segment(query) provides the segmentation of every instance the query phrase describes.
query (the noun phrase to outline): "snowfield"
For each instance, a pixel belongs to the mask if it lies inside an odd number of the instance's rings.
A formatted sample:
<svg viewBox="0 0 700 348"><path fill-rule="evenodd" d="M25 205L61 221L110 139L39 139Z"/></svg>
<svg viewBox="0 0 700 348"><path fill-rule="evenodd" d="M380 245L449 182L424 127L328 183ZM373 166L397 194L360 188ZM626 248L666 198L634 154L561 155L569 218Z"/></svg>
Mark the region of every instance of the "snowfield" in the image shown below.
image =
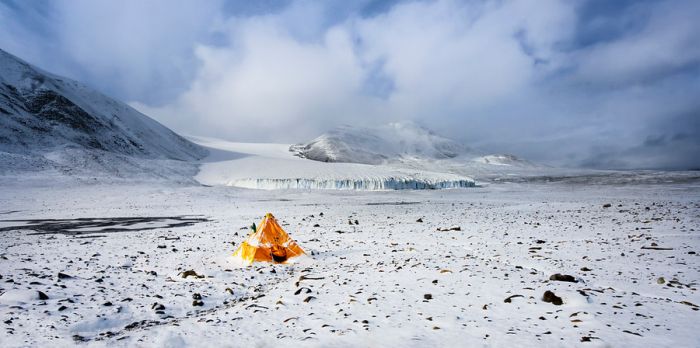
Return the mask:
<svg viewBox="0 0 700 348"><path fill-rule="evenodd" d="M82 184L48 181L30 186L0 180L0 344L4 347L31 346L214 346L452 346L698 346L700 259L700 187L698 181L627 185L553 183L545 184L498 183L470 189L401 191L250 190L231 187L181 186L170 184ZM247 227L268 212L274 213L284 228L312 256L309 262L291 265L257 264L246 269L233 266L229 257L247 234ZM569 277L549 278L558 273ZM192 305L201 297L202 306Z"/></svg>

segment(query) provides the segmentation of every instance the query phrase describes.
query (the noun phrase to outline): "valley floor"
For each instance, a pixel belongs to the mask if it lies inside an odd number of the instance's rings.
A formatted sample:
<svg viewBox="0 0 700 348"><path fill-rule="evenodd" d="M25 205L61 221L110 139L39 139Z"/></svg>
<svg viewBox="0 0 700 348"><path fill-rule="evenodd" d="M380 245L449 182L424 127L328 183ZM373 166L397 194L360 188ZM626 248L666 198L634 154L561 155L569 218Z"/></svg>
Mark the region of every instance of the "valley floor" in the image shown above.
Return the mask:
<svg viewBox="0 0 700 348"><path fill-rule="evenodd" d="M700 293L700 183L611 185L501 183L474 188L431 191L344 192L336 191L262 191L206 186L41 184L28 187L4 182L0 194L0 346L195 346L392 346L413 347L446 346L700 346ZM248 234L247 226L271 211L313 259L293 265L261 264L241 269L231 263L229 256ZM563 304L557 305L541 300L546 290L562 298ZM555 273L573 275L578 282L548 280ZM202 296L203 306L192 306L194 293ZM193 270L204 278L180 276L185 270ZM437 231L457 225L459 230Z"/></svg>

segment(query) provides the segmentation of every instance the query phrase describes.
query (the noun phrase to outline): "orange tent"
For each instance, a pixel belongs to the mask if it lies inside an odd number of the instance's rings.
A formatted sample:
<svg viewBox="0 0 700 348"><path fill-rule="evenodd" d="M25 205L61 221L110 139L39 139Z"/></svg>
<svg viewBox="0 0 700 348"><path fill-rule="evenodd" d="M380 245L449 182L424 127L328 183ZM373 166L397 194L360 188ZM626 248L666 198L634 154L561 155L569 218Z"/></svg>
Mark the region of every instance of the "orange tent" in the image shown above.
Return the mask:
<svg viewBox="0 0 700 348"><path fill-rule="evenodd" d="M263 262L285 263L290 259L306 254L303 250L281 227L271 213L267 213L260 223L255 232L248 236L248 237L233 254L234 258L239 259L242 263L250 265L254 262Z"/></svg>

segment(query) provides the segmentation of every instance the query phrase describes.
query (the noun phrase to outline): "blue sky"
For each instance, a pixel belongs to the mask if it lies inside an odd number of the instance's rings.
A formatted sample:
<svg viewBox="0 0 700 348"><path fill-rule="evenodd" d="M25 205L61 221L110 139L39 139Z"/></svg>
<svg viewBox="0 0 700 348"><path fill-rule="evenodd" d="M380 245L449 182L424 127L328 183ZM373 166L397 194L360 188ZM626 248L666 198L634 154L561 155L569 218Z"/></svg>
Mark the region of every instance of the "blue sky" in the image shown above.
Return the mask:
<svg viewBox="0 0 700 348"><path fill-rule="evenodd" d="M409 119L484 151L512 153L536 161L557 165L599 168L700 168L700 20L700 0L616 0L574 1L570 0L380 1L135 1L37 1L0 1L0 47L44 69L79 80L128 103L179 132L244 141L302 142L340 124L368 125Z"/></svg>

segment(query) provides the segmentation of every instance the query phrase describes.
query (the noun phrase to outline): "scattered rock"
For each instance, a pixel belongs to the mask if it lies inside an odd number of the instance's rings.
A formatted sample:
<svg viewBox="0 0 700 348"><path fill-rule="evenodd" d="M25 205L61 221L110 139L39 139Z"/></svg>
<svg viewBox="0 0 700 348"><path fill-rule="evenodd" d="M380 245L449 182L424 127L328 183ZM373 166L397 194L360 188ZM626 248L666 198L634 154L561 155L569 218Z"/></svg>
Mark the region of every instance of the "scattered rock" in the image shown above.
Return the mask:
<svg viewBox="0 0 700 348"><path fill-rule="evenodd" d="M183 278L186 278L191 276L200 279L205 277L206 276L197 274L194 270L187 270L183 272L182 271L179 275Z"/></svg>
<svg viewBox="0 0 700 348"><path fill-rule="evenodd" d="M515 294L517 295L512 295L508 297L504 300L504 303L511 303L513 298L521 297L525 297L523 295Z"/></svg>
<svg viewBox="0 0 700 348"><path fill-rule="evenodd" d="M302 301L306 303L307 303L317 298L313 296L309 296Z"/></svg>
<svg viewBox="0 0 700 348"><path fill-rule="evenodd" d="M622 330L622 332L634 335L639 336L641 337L642 335L638 333L627 330Z"/></svg>
<svg viewBox="0 0 700 348"><path fill-rule="evenodd" d="M692 307L694 310L698 310L700 307L697 305L688 301L680 301L679 303Z"/></svg>
<svg viewBox="0 0 700 348"><path fill-rule="evenodd" d="M659 247L654 244L656 243L652 243L652 246L642 246L641 249L650 250L674 250L673 248L665 247Z"/></svg>
<svg viewBox="0 0 700 348"><path fill-rule="evenodd" d="M562 305L563 301L561 297L559 297L553 293L554 292L548 290L543 294L542 301L556 305Z"/></svg>
<svg viewBox="0 0 700 348"><path fill-rule="evenodd" d="M554 281L558 281L571 282L577 283L577 282L576 278L570 275L568 275L556 273L556 274L551 275L549 279Z"/></svg>
<svg viewBox="0 0 700 348"><path fill-rule="evenodd" d="M60 272L58 272L57 277L59 279L69 279L73 278L73 277L67 274Z"/></svg>

